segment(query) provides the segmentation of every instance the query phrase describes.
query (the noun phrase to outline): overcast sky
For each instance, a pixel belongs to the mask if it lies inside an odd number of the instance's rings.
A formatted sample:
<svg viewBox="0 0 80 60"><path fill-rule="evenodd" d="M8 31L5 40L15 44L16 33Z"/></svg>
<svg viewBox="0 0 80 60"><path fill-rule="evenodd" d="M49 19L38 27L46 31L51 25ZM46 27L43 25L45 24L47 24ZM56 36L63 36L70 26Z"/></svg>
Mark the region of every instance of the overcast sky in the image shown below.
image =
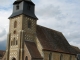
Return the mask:
<svg viewBox="0 0 80 60"><path fill-rule="evenodd" d="M35 10L36 16L37 16L39 20L38 19L37 24L53 29L58 31L62 32L68 41L71 45L78 46L80 49L80 0L32 0L36 5L36 10L35 8L36 12ZM5 49L6 45L7 36L9 27L9 22L8 17L11 15L13 6L12 7L12 3L16 0L0 0L0 46L1 48L0 49ZM1 47L2 45L4 47Z"/></svg>

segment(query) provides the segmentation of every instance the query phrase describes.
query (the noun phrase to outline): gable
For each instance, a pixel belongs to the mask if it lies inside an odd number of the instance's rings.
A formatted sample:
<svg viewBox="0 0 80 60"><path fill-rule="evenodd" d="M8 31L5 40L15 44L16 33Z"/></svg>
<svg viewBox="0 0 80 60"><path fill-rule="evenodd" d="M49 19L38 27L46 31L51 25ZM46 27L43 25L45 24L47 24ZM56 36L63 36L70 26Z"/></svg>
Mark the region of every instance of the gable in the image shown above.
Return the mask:
<svg viewBox="0 0 80 60"><path fill-rule="evenodd" d="M61 32L56 31L48 28L37 25L37 32L36 30L37 36L40 42L43 47L43 50L54 51L58 52L62 52L71 54L75 54L76 52L70 45L66 39Z"/></svg>

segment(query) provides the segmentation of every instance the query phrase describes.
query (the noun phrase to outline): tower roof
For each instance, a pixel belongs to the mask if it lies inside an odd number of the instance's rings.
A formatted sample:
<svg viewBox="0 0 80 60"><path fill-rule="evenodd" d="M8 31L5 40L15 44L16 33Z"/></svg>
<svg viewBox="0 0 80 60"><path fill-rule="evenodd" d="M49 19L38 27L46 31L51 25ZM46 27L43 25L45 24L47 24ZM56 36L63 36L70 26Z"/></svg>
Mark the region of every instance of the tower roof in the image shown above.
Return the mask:
<svg viewBox="0 0 80 60"><path fill-rule="evenodd" d="M16 0L13 4L13 12L9 18L10 18L23 14L30 17L35 19L38 20L38 19L35 14L35 4L30 0ZM17 8L18 8L18 9L17 10Z"/></svg>

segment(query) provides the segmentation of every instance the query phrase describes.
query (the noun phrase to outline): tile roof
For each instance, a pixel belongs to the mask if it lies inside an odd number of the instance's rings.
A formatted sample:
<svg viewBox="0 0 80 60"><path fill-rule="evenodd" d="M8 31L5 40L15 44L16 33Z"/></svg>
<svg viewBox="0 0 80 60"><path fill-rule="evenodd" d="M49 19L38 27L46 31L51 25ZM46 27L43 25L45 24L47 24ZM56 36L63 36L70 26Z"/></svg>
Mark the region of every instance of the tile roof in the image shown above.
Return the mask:
<svg viewBox="0 0 80 60"><path fill-rule="evenodd" d="M37 25L37 28L36 33L39 40L43 48L43 50L53 51L66 53L73 54L77 53L76 52L70 45L66 39L61 32L56 31L48 28Z"/></svg>
<svg viewBox="0 0 80 60"><path fill-rule="evenodd" d="M39 52L35 43L33 42L25 41L25 43L33 59L34 58L38 59L39 57L39 59L42 58Z"/></svg>

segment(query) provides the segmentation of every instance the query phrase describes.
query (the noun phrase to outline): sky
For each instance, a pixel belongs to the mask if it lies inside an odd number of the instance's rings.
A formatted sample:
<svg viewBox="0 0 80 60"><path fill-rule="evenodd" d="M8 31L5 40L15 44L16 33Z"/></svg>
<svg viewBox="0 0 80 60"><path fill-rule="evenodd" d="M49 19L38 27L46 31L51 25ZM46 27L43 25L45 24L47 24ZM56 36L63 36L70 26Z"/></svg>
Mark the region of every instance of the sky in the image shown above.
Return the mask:
<svg viewBox="0 0 80 60"><path fill-rule="evenodd" d="M55 30L62 32L67 40L71 45L76 46L80 48L80 0L32 0L35 4L35 13L39 20L37 22L38 25L41 25L49 28ZM15 0L0 0L0 48L1 50L5 50L6 49L7 37L9 29L9 21L8 17L12 14L13 6L14 5L12 5Z"/></svg>

